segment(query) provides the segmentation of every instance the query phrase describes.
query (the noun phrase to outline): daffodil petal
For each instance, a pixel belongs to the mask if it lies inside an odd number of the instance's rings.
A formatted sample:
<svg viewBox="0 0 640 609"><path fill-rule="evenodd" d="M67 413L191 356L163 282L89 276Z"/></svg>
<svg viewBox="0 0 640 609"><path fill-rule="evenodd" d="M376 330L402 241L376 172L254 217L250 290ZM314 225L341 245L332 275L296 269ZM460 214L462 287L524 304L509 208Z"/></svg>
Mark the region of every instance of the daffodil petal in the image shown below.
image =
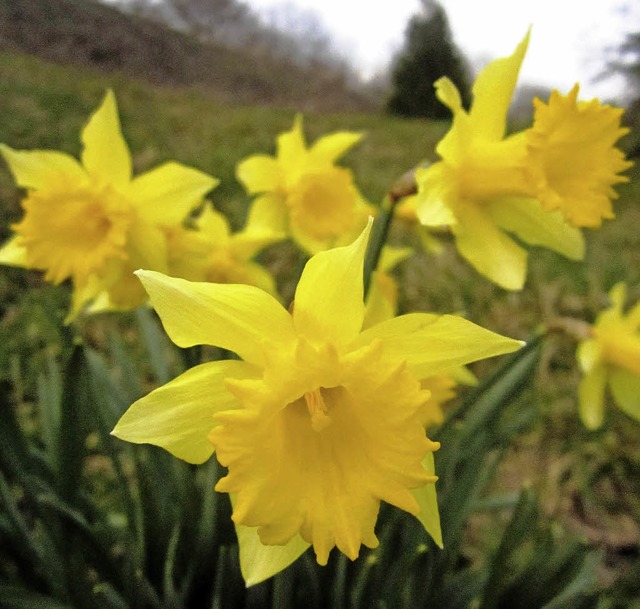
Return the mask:
<svg viewBox="0 0 640 609"><path fill-rule="evenodd" d="M75 158L61 152L44 150L18 151L0 143L0 150L11 171L18 186L22 188L33 189L45 189L53 183L69 180L82 183L87 180L87 174Z"/></svg>
<svg viewBox="0 0 640 609"><path fill-rule="evenodd" d="M150 271L141 270L136 272L149 295L152 304L158 313L169 336L178 346L187 347L199 344L214 345L235 352L243 359L251 363L264 364L266 351L290 346L295 337L291 316L272 296L253 286L191 282Z"/></svg>
<svg viewBox="0 0 640 609"><path fill-rule="evenodd" d="M243 268L246 275L246 282L261 289L277 298L278 298L278 293L276 283L274 277L263 267L257 263L246 262Z"/></svg>
<svg viewBox="0 0 640 609"><path fill-rule="evenodd" d="M236 525L235 529L238 538L240 563L241 572L247 587L253 586L266 580L288 567L296 560L309 548L310 544L306 542L298 535L294 536L286 545L265 545L261 543L256 528Z"/></svg>
<svg viewBox="0 0 640 609"><path fill-rule="evenodd" d="M579 343L576 353L576 358L583 372L589 372L598 365L599 365L602 359L602 345L596 340L588 339Z"/></svg>
<svg viewBox="0 0 640 609"><path fill-rule="evenodd" d="M451 110L454 116L463 110L462 106L461 97L458 89L454 83L447 77L440 77L434 84L436 97Z"/></svg>
<svg viewBox="0 0 640 609"><path fill-rule="evenodd" d="M274 157L261 154L249 156L238 164L236 170L236 177L243 185L248 194L254 194L266 192L272 192L278 189L281 183L281 176L279 163Z"/></svg>
<svg viewBox="0 0 640 609"><path fill-rule="evenodd" d="M497 140L501 139L504 134L508 110L518 78L519 71L528 47L530 32L527 33L512 55L492 61L480 73L473 87L473 101L470 116L477 134L488 139Z"/></svg>
<svg viewBox="0 0 640 609"><path fill-rule="evenodd" d="M166 272L168 267L167 239L165 234L159 226L146 222L140 218L136 218L131 227L129 233L128 251L130 272L134 269L139 268L143 268L161 272Z"/></svg>
<svg viewBox="0 0 640 609"><path fill-rule="evenodd" d="M526 275L527 252L501 231L493 222L489 214L472 204L467 206L460 205L458 212L458 223L452 226L452 230L456 238L457 248L461 255L465 258L482 274L505 289L518 290L522 288Z"/></svg>
<svg viewBox="0 0 640 609"><path fill-rule="evenodd" d="M440 316L426 313L413 313L391 319L366 330L358 337L357 344L368 344L376 339L381 339L386 353L395 358L406 360L410 369L416 378L421 379L454 369L471 362L515 351L522 346L523 342L499 335L460 317L449 315Z"/></svg>
<svg viewBox="0 0 640 609"><path fill-rule="evenodd" d="M378 266L379 270L387 272L392 270L396 265L410 257L414 252L413 248L409 247L403 247L385 246L382 252L381 258Z"/></svg>
<svg viewBox="0 0 640 609"><path fill-rule="evenodd" d="M124 414L112 432L117 437L128 442L152 444L163 448L175 456L190 463L203 463L214 453L213 446L207 437L214 425L213 414L237 407L237 401L225 386L225 378L246 378L252 374L252 365L236 360L225 360L204 363L189 370L135 402Z"/></svg>
<svg viewBox="0 0 640 609"><path fill-rule="evenodd" d="M311 146L309 153L313 161L328 163L334 162L362 139L363 133L343 131L345 132L337 132L320 138Z"/></svg>
<svg viewBox="0 0 640 609"><path fill-rule="evenodd" d="M146 221L159 224L172 225L181 223L192 209L196 207L207 193L218 185L219 181L205 173L193 168L174 162L168 162L135 178L127 189L127 194L140 214L144 217Z"/></svg>
<svg viewBox="0 0 640 609"><path fill-rule="evenodd" d="M614 400L619 408L629 416L640 423L640 377L632 372L622 368L615 368L610 372L609 379L609 383Z"/></svg>
<svg viewBox="0 0 640 609"><path fill-rule="evenodd" d="M284 233L262 232L264 233L242 231L233 235L230 241L229 246L230 251L240 260L250 260L264 248L285 238Z"/></svg>
<svg viewBox="0 0 640 609"><path fill-rule="evenodd" d="M451 189L453 182L452 178L448 173L446 164L438 162L428 168L420 168L416 170L415 175L419 190L415 198L416 213L420 223L426 226L449 226L457 223L454 213L447 203L452 197Z"/></svg>
<svg viewBox="0 0 640 609"><path fill-rule="evenodd" d="M282 198L278 195L269 193L261 196L255 199L249 211L246 229L249 232L270 232L282 234L288 232L288 211Z"/></svg>
<svg viewBox="0 0 640 609"><path fill-rule="evenodd" d="M436 492L435 483L428 483L420 487L411 491L413 495L420 507L420 511L417 517L427 532L438 546L442 549L443 543L439 512ZM426 472L431 475L435 475L434 457L432 452L428 452L425 457L422 464Z"/></svg>
<svg viewBox="0 0 640 609"><path fill-rule="evenodd" d="M502 228L515 234L523 241L531 245L547 247L573 260L581 260L584 256L585 248L584 239L580 230L567 224L560 211L550 212L545 211L535 199L505 199L498 202L489 204L490 211L495 223Z"/></svg>
<svg viewBox="0 0 640 609"><path fill-rule="evenodd" d="M594 430L601 427L604 419L604 397L606 382L606 368L602 365L597 365L584 375L580 381L578 389L580 418L587 429Z"/></svg>
<svg viewBox="0 0 640 609"><path fill-rule="evenodd" d="M10 238L0 249L0 264L10 266L23 267L27 267L26 249L18 244L20 237L16 237Z"/></svg>
<svg viewBox="0 0 640 609"><path fill-rule="evenodd" d="M323 342L332 341L338 344L347 343L356 337L362 326L365 312L363 282L363 264L372 224L371 218L367 226L351 245L318 253L309 260L304 269L296 290L293 317L296 330L310 339Z"/></svg>
<svg viewBox="0 0 640 609"><path fill-rule="evenodd" d="M618 282L611 288L608 294L611 305L611 309L615 311L619 317L621 315L623 310L627 296L627 285L623 282Z"/></svg>
<svg viewBox="0 0 640 609"><path fill-rule="evenodd" d="M290 170L299 167L307 155L306 145L302 127L302 114L297 114L294 120L294 123L291 130L280 134L277 139L277 152L278 160L283 168Z"/></svg>
<svg viewBox="0 0 640 609"><path fill-rule="evenodd" d="M122 188L129 183L132 173L132 167L130 151L121 131L116 100L113 92L108 90L100 106L91 117L81 133L81 138L84 148L81 155L83 165L91 175L104 181Z"/></svg>
<svg viewBox="0 0 640 609"><path fill-rule="evenodd" d="M209 239L211 243L220 246L224 245L228 242L230 235L230 230L228 222L225 216L208 206L198 218L197 225L199 231Z"/></svg>

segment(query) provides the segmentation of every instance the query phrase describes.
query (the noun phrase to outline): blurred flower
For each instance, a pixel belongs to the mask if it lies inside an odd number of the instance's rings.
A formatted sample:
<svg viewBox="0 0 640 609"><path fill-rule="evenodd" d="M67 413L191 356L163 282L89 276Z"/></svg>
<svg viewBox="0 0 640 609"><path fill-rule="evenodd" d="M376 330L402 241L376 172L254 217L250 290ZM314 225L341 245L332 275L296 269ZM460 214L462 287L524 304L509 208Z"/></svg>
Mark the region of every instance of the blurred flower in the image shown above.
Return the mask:
<svg viewBox="0 0 640 609"><path fill-rule="evenodd" d="M518 46L513 55L490 63L480 74L473 88L474 102L468 113L463 109L458 91L448 79L440 79L436 84L438 98L453 111L453 126L436 148L442 160L427 169L418 169L415 174L419 189L416 204L418 217L423 224L430 226L449 226L455 238L458 251L481 273L502 287L509 289L520 289L525 280L527 253L506 231L512 232L524 242L549 247L572 258L582 258L583 242L579 231L565 225L560 214L549 214L532 198L531 189L526 179L527 141L522 132L504 138L508 108L528 42L528 35Z"/></svg>
<svg viewBox="0 0 640 609"><path fill-rule="evenodd" d="M423 406L421 413L421 419L423 425L427 431L442 424L445 418L443 408L444 405L456 397L456 388L458 384L471 385L477 385L477 378L465 367L459 367L452 370L421 380L421 389L429 391L430 396Z"/></svg>
<svg viewBox="0 0 640 609"><path fill-rule="evenodd" d="M307 149L302 130L302 118L298 115L291 130L280 135L277 140L277 157L259 154L251 156L239 163L237 169L237 177L249 194L260 194L253 204L251 212L255 219L273 231L288 233L306 252L313 253L352 241L362 229L371 211L354 184L353 177L348 169L335 166L335 161L361 139L362 134L351 132L338 132L322 137Z"/></svg>
<svg viewBox="0 0 640 609"><path fill-rule="evenodd" d="M561 210L567 222L576 227L600 227L603 218L614 218L610 200L618 198L612 186L617 183L626 182L629 178L617 175L632 165L615 146L616 141L630 130L619 127L623 110L602 104L596 99L586 102L577 100L579 88L576 84L567 96L560 95L557 91L553 91L547 104L534 98L535 114L533 127L526 131L529 151L527 171L535 188L536 196L546 211Z"/></svg>
<svg viewBox="0 0 640 609"><path fill-rule="evenodd" d="M592 336L579 344L577 352L578 362L584 374L579 386L580 417L587 428L594 429L601 427L604 419L604 401L605 387L609 386L614 401L620 409L635 420L640 421L640 303L636 304L625 316L622 311L626 297L626 287L622 282L614 286L610 292L611 307L600 313L592 329Z"/></svg>
<svg viewBox="0 0 640 609"><path fill-rule="evenodd" d="M361 544L373 548L379 544L374 531L381 500L417 516L434 540L441 545L432 452L439 446L426 437L419 415L430 394L420 388L419 380L466 363L517 349L521 344L456 317L415 314L394 318L362 331L365 309L363 301L363 262L371 223L353 244L317 254L308 261L298 285L291 314L267 293L252 286L194 283L143 270L138 273L170 337L178 345L212 344L235 352L242 359L210 362L192 369L131 405L112 433L131 442L157 444L190 463L204 462L214 451L228 472L215 489L230 493L240 547L240 563L247 585L255 584L282 570L312 544L319 564L325 564L334 545L353 560L358 556Z"/></svg>
<svg viewBox="0 0 640 609"><path fill-rule="evenodd" d="M45 271L46 280L58 284L70 278L74 289L71 317L75 316L88 302L94 301L94 308L134 308L146 300L146 295L132 271L141 267L167 271L167 248L162 226L179 225L191 209L217 184L217 180L197 170L171 161L134 179L129 149L121 133L115 96L109 90L102 103L81 132L83 147L80 162L65 153L53 151L17 151L1 144L0 149L18 185L28 190L22 203L25 213L23 219L12 227L16 235L0 249L0 263Z"/></svg>
<svg viewBox="0 0 640 609"><path fill-rule="evenodd" d="M277 291L274 280L270 273L253 259L263 248L284 238L284 234L267 231L263 227L253 228L250 223L241 231L232 234L227 219L208 205L195 223L194 229L181 226L164 227L168 243L168 274L193 281L205 281L217 283L238 283L254 285L276 296Z"/></svg>
<svg viewBox="0 0 640 609"><path fill-rule="evenodd" d="M397 310L398 288L396 281L390 272L395 266L413 254L413 249L409 247L402 247L384 246L377 269L373 272L366 301L366 306L363 327L365 329L392 318L396 316Z"/></svg>
<svg viewBox="0 0 640 609"><path fill-rule="evenodd" d="M444 247L441 241L435 233L434 227L424 225L419 222L416 206L418 196L414 194L404 198L396 207L393 216L405 222L413 228L420 240L424 250L434 255L439 255L443 252Z"/></svg>

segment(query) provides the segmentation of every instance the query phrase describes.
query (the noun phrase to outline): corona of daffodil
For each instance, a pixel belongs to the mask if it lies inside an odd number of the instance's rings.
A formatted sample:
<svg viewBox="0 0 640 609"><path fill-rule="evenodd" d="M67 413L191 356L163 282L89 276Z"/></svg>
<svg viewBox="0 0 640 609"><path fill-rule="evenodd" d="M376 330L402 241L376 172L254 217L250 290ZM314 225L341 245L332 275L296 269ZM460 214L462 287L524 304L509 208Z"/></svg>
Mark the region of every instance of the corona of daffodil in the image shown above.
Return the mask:
<svg viewBox="0 0 640 609"><path fill-rule="evenodd" d="M565 98L554 91L548 105L536 101L534 125L531 129L505 136L508 109L529 40L528 33L511 56L493 61L480 73L473 87L473 104L468 112L463 108L459 91L447 77L436 81L437 96L453 113L452 127L436 147L441 160L428 168L415 170L419 190L415 208L420 221L427 226L448 226L455 237L458 250L479 272L506 289L521 289L526 276L527 252L511 235L527 244L546 247L572 259L581 259L584 254L583 237L576 226L598 226L602 217L611 217L610 200L614 195L612 185L625 179L617 174L629 166L613 144L624 132L619 125L621 111L601 104L596 100L587 103L577 101L577 87Z"/></svg>
<svg viewBox="0 0 640 609"><path fill-rule="evenodd" d="M130 152L121 132L115 96L110 90L81 133L83 148L80 162L66 153L44 150L18 151L2 145L0 150L18 185L27 191L22 203L25 212L23 219L12 227L16 234L0 250L0 263L44 271L46 280L58 284L70 278L74 290L71 316L76 315L85 304L94 300L96 308L133 309L147 298L132 272L141 267L167 271L167 243L162 226L178 226L190 210L217 184L217 180L195 169L171 161L133 179Z"/></svg>
<svg viewBox="0 0 640 609"><path fill-rule="evenodd" d="M516 350L521 342L500 336L457 317L416 314L397 317L362 331L365 308L363 300L363 262L371 223L351 245L322 252L309 259L298 285L293 306L288 310L265 292L252 286L196 283L143 270L138 273L171 339L181 347L208 343L235 352L241 359L206 363L192 369L131 405L112 433L131 442L156 444L190 463L202 463L214 453L229 473L217 483L216 489L230 494L239 542L241 567L247 585L257 583L284 569L312 544L319 564L325 564L333 547L355 560L362 544L373 549L379 544L374 531L381 500L415 515L437 543L441 543L432 454L439 446L426 437L420 417L429 393L420 388L421 379L470 361Z"/></svg>
<svg viewBox="0 0 640 609"><path fill-rule="evenodd" d="M579 88L576 84L567 96L560 95L557 91L553 91L547 104L538 99L534 99L535 112L533 127L527 131L528 154L526 171L536 196L546 211L560 210L568 224L579 227L599 227L603 219L614 218L611 201L619 196L612 188L614 184L628 181L627 177L618 175L632 165L614 144L630 130L619 125L624 110L601 104L598 100L577 101Z"/></svg>
<svg viewBox="0 0 640 609"><path fill-rule="evenodd" d="M259 196L253 201L251 213L255 222L260 222L272 230L290 235L306 252L313 253L350 242L360 233L371 211L356 187L350 170L335 165L336 160L361 139L362 134L353 132L337 132L318 139L311 147L307 148L302 128L302 117L298 115L291 130L283 133L277 138L277 153L275 157L261 154L251 156L239 163L237 170L237 177L249 194Z"/></svg>
<svg viewBox="0 0 640 609"><path fill-rule="evenodd" d="M611 307L600 313L592 329L592 336L581 342L578 347L577 358L583 373L579 388L580 416L586 427L593 429L601 428L604 418L605 388L609 387L614 401L621 410L631 417L640 422L640 303L637 303L625 316L623 309L626 297L626 286L621 283L615 285L610 292Z"/></svg>

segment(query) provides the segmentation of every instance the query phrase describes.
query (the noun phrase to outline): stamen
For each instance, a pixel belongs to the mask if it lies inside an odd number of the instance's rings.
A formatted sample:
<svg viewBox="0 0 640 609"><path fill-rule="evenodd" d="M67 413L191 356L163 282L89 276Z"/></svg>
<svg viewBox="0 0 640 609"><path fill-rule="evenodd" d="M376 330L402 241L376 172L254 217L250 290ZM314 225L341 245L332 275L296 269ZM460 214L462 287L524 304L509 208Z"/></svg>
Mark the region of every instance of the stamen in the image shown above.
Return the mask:
<svg viewBox="0 0 640 609"><path fill-rule="evenodd" d="M331 419L328 414L328 409L321 392L320 388L305 393L304 396L311 419L311 425L314 431L319 432L323 430L331 423Z"/></svg>

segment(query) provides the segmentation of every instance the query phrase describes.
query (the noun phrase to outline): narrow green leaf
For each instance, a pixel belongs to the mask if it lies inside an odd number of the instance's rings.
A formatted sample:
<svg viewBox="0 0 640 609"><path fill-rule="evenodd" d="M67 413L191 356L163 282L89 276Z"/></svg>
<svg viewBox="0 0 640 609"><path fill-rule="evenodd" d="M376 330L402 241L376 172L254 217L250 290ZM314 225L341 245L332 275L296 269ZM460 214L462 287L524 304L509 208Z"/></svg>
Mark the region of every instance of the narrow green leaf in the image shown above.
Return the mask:
<svg viewBox="0 0 640 609"><path fill-rule="evenodd" d="M82 345L77 345L74 349L65 369L62 397L60 423L56 445L58 458L58 486L61 497L74 506L79 496L83 466L86 453L85 440L89 430L89 417L91 409L91 389L89 372L87 368Z"/></svg>
<svg viewBox="0 0 640 609"><path fill-rule="evenodd" d="M499 546L492 559L487 582L484 589L482 605L483 609L493 609L500 606L500 596L502 591L506 586L506 582L513 577L513 573L509 568L510 561L524 539L534 531L538 515L537 498L531 489L524 489L521 494L519 502L516 506L511 519L503 535Z"/></svg>
<svg viewBox="0 0 640 609"><path fill-rule="evenodd" d="M145 393L140 381L141 374L124 345L121 335L115 331L111 331L109 337L109 350L117 370L121 383L122 390L127 402L131 404Z"/></svg>
<svg viewBox="0 0 640 609"><path fill-rule="evenodd" d="M40 429L51 461L56 450L58 431L60 427L62 390L62 378L58 363L54 355L48 350L46 357L46 371L39 373L37 379L38 405L40 417Z"/></svg>
<svg viewBox="0 0 640 609"><path fill-rule="evenodd" d="M149 359L155 378L160 384L164 384L170 381L176 375L171 372L172 364L171 360L172 348L172 344L168 339L167 335L161 328L151 309L144 307L139 307L136 311L136 317L146 348Z"/></svg>

